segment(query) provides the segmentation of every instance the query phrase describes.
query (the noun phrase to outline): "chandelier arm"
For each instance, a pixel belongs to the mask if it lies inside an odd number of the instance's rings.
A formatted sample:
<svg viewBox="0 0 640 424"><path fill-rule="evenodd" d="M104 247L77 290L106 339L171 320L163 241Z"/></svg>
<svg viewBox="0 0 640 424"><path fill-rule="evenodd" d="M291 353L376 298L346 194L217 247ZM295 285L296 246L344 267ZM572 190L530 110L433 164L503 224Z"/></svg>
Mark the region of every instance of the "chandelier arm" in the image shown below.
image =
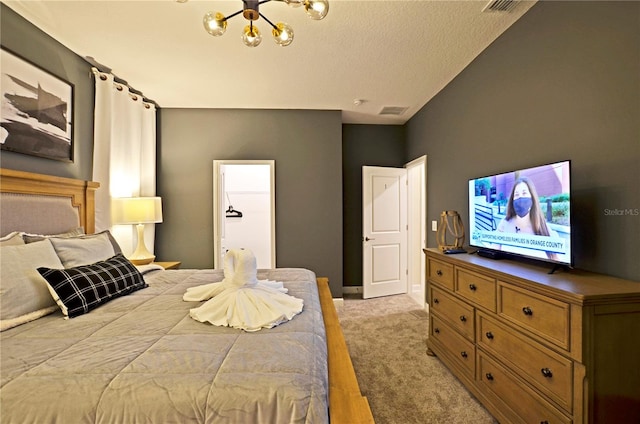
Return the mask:
<svg viewBox="0 0 640 424"><path fill-rule="evenodd" d="M261 5L268 2L273 1L271 0L262 0L257 4Z"/></svg>
<svg viewBox="0 0 640 424"><path fill-rule="evenodd" d="M243 12L243 10L240 10L224 18L225 21L234 17Z"/></svg>
<svg viewBox="0 0 640 424"><path fill-rule="evenodd" d="M261 17L269 24L275 29L277 30L278 29L276 25L275 25L267 18L261 13L259 13L260 18ZM269 0L264 0L267 1L271 1Z"/></svg>

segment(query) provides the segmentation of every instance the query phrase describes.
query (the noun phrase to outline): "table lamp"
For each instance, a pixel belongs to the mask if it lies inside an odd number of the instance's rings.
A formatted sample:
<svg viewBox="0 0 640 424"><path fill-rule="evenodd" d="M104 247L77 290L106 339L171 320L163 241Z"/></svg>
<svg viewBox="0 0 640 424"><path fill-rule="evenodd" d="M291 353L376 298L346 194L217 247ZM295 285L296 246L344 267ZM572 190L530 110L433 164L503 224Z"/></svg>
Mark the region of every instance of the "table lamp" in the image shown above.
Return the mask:
<svg viewBox="0 0 640 424"><path fill-rule="evenodd" d="M112 198L112 222L115 224L135 224L137 227L137 236L138 240L136 249L132 255L127 258L135 265L142 265L152 263L155 257L147 248L144 241L144 224L149 223L158 223L162 222L162 206L160 197L133 197L129 198Z"/></svg>

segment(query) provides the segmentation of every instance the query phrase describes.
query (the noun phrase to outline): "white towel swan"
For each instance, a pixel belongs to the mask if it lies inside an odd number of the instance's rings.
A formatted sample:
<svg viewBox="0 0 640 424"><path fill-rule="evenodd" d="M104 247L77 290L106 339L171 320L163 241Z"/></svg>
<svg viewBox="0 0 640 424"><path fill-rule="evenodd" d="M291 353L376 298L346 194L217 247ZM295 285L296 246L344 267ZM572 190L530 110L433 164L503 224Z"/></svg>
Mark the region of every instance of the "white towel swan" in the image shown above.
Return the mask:
<svg viewBox="0 0 640 424"><path fill-rule="evenodd" d="M287 294L287 290L280 281L257 280L257 269L255 256L250 250L232 249L227 252L224 259L224 279L220 282L207 284L187 289L183 297L184 301L197 301L208 300L203 305L190 310L190 316L194 319L201 322L209 322L214 325L238 328L248 331L257 331L263 328L271 328L291 319L303 309L303 301Z"/></svg>

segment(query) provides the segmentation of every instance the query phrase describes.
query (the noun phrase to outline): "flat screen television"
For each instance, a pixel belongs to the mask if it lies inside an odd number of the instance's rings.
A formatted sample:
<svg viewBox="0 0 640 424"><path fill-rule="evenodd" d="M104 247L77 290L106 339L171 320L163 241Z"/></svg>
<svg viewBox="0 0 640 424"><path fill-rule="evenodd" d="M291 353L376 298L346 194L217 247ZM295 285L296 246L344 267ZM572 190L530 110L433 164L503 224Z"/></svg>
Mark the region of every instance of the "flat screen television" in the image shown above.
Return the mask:
<svg viewBox="0 0 640 424"><path fill-rule="evenodd" d="M470 246L477 248L480 255L491 257L498 257L503 254L520 256L567 266L572 266L571 235L571 180L570 160L553 163L469 180L469 220Z"/></svg>

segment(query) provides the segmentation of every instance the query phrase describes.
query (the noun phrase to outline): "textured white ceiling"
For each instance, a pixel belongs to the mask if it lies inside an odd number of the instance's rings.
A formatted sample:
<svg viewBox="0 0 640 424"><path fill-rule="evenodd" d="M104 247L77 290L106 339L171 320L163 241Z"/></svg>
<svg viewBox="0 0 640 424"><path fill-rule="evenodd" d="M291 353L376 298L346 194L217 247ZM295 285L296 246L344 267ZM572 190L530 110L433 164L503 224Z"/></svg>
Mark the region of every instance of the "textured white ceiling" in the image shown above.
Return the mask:
<svg viewBox="0 0 640 424"><path fill-rule="evenodd" d="M226 34L221 37L212 37L203 30L202 20L204 13L213 10L228 15L242 8L241 1L195 0L180 4L173 0L121 1L96 1L2 0L5 4L79 55L92 57L164 108L289 109L341 110L344 123L402 124L417 112L492 42L531 7L536 1L520 1L508 12L481 12L489 1L389 0L330 0L330 12L324 20L314 21L308 18L302 8L292 8L276 0L262 5L260 11L272 22L285 21L294 28L295 40L289 47L279 47L271 39L269 26L262 19L256 22L265 37L259 47L247 48L239 38L246 21L241 15L229 20ZM407 107L406 112L399 116L379 115L382 108L389 107ZM362 99L361 105L354 105L354 99Z"/></svg>

